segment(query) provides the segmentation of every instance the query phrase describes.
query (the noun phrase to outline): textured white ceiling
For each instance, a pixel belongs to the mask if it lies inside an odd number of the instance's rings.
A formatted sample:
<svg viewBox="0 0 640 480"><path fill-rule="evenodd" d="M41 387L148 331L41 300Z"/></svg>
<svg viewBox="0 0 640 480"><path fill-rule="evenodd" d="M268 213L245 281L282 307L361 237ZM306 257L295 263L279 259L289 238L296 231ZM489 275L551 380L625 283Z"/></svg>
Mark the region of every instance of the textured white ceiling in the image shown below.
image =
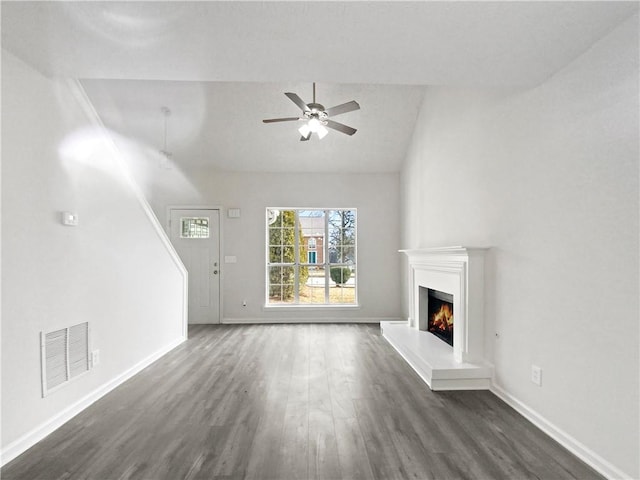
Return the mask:
<svg viewBox="0 0 640 480"><path fill-rule="evenodd" d="M410 138L424 86L514 87L536 85L548 78L639 8L637 2L324 2L182 2L25 2L2 3L2 46L48 74L80 78L105 125L155 149L162 141L162 105L174 111L169 120L169 147L177 164L206 165L225 170L256 171L398 171ZM263 125L261 119L298 114L296 107L282 93L291 90L310 102L312 81L318 82L318 101L328 106L355 99L363 108L335 119L359 129L352 138L334 131L322 141L299 142L295 123Z"/></svg>
<svg viewBox="0 0 640 480"><path fill-rule="evenodd" d="M414 126L424 88L380 85L317 84L317 101L329 107L355 99L360 103L362 109L337 116L335 120L358 129L352 137L332 130L322 141L313 136L309 142L299 142L299 122L263 124L261 119L299 116L301 111L283 92L288 91L296 92L307 103L312 101L312 83L188 82L125 81L82 80L82 84L106 125L124 135L135 133L135 137L146 145L162 147L164 119L160 106L170 107L171 114L167 119L167 147L179 165L210 166L227 171L393 172L399 169Z"/></svg>

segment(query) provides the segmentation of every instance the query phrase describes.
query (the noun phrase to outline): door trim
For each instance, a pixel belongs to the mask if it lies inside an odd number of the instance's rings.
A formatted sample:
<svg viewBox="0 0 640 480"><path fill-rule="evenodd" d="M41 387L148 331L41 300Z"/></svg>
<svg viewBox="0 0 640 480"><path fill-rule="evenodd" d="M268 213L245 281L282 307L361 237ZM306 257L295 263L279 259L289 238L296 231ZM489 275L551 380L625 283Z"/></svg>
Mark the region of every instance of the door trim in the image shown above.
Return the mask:
<svg viewBox="0 0 640 480"><path fill-rule="evenodd" d="M225 270L222 253L224 251L223 219L224 208L219 205L172 205L166 206L166 221L164 226L169 242L173 246L171 242L171 210L218 210L218 215L219 251L219 288L218 311L220 322L222 325L224 278L225 274ZM188 313L185 317L185 330L188 330ZM188 292L187 290L186 302L188 311ZM185 272L186 268L177 256ZM187 338L186 331L185 338Z"/></svg>

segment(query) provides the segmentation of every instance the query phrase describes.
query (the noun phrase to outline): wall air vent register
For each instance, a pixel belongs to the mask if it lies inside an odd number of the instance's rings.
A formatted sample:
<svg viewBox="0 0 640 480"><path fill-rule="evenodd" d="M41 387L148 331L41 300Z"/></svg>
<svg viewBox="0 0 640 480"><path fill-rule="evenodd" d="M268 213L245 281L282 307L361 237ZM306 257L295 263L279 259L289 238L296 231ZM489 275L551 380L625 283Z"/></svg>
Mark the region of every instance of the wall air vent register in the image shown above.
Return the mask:
<svg viewBox="0 0 640 480"><path fill-rule="evenodd" d="M78 377L89 370L89 325L87 321L76 325L46 333L41 331L42 393L44 397L67 383L72 379Z"/></svg>

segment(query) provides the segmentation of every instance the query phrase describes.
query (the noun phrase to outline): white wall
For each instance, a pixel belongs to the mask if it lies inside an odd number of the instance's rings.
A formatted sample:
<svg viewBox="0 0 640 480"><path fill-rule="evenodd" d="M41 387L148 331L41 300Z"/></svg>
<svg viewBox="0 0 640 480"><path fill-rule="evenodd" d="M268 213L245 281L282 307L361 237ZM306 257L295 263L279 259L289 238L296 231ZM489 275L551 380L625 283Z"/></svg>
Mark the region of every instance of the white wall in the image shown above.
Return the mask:
<svg viewBox="0 0 640 480"><path fill-rule="evenodd" d="M638 17L634 16L561 71L536 88L517 91L498 91L434 88L427 90L412 144L402 174L402 248L455 245L490 246L487 301L488 329L485 342L495 365L495 383L505 394L562 431L605 473L639 478L639 422L638 193L639 159L638 136ZM541 388L529 380L532 363L543 368Z"/></svg>
<svg viewBox="0 0 640 480"><path fill-rule="evenodd" d="M254 173L222 173L204 169L185 172L158 169L153 182L147 182L156 186L151 193L151 203L158 217L166 216L166 206L171 205L215 205L224 207L221 215L223 224L222 256L231 255L238 257L236 264L223 264L223 322L295 320L374 321L398 319L400 314L399 255L399 174L276 174ZM264 309L265 299L265 211L267 207L357 208L359 308L303 309L298 308L270 310ZM241 208L241 219L227 219L226 208ZM182 189L161 188L160 185L173 185L167 178L176 176L176 183L190 185ZM247 307L242 307L242 300L247 299Z"/></svg>
<svg viewBox="0 0 640 480"><path fill-rule="evenodd" d="M69 406L86 403L148 359L181 341L183 337L183 271L163 242L152 222L124 174L103 133L91 119L91 112L76 84L46 78L14 56L2 51L2 416L2 461L6 462L70 414ZM41 394L40 333L85 321L90 323L92 348L100 350L100 365L43 399ZM79 227L61 226L60 211L71 211L79 214Z"/></svg>

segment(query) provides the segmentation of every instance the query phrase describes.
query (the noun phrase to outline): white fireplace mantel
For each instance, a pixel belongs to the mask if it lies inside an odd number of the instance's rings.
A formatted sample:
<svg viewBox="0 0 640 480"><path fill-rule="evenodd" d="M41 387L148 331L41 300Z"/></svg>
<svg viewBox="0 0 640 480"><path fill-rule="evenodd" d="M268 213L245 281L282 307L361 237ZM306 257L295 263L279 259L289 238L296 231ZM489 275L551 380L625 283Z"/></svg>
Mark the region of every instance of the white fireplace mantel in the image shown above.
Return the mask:
<svg viewBox="0 0 640 480"><path fill-rule="evenodd" d="M421 376L433 390L464 389L478 389L489 388L492 371L484 357L484 257L486 248L449 247L408 250L400 250L408 257L409 271L409 322L381 322L383 335ZM453 337L453 347L426 331L426 313L420 314L420 287L439 290L453 295L454 326Z"/></svg>

